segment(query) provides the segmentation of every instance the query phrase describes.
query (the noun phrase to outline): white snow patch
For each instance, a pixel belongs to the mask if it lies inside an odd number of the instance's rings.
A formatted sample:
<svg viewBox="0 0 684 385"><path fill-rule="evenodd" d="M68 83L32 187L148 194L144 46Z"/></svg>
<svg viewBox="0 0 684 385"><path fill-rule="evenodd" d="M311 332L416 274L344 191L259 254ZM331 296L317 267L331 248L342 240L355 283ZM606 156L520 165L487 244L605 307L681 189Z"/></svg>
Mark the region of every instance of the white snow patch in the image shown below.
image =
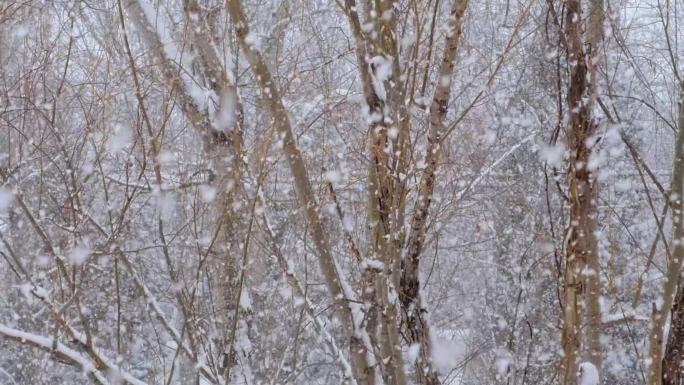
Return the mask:
<svg viewBox="0 0 684 385"><path fill-rule="evenodd" d="M338 183L342 181L342 176L340 172L336 171L326 171L323 176L326 181L332 183Z"/></svg>
<svg viewBox="0 0 684 385"><path fill-rule="evenodd" d="M595 365L589 362L582 362L579 367L579 385L599 385L600 379L599 372Z"/></svg>
<svg viewBox="0 0 684 385"><path fill-rule="evenodd" d="M406 363L409 365L413 365L418 357L418 356L420 352L420 345L419 343L415 343L410 346L407 352Z"/></svg>
<svg viewBox="0 0 684 385"><path fill-rule="evenodd" d="M378 260L370 259L364 259L362 263L362 268L382 271L384 268L384 263Z"/></svg>
<svg viewBox="0 0 684 385"><path fill-rule="evenodd" d="M622 179L624 180L619 180L615 183L615 187L616 191L621 192L625 192L631 190L632 186L632 185L631 181L627 179Z"/></svg>
<svg viewBox="0 0 684 385"><path fill-rule="evenodd" d="M497 371L497 374L498 378L503 379L507 377L510 372L511 368L511 362L509 358L510 357L500 357L496 359L495 363Z"/></svg>
<svg viewBox="0 0 684 385"><path fill-rule="evenodd" d="M298 308L302 306L307 303L306 302L305 299L301 297L296 297L295 299L294 297L293 303L294 307Z"/></svg>
<svg viewBox="0 0 684 385"><path fill-rule="evenodd" d="M42 299L46 299L48 298L48 294L47 290L40 286L35 286L33 290L34 295Z"/></svg>
<svg viewBox="0 0 684 385"><path fill-rule="evenodd" d="M251 297L248 291L244 290L241 294L240 299L240 307L245 310L251 310L252 308L252 304Z"/></svg>
<svg viewBox="0 0 684 385"><path fill-rule="evenodd" d="M252 31L250 31L245 37L245 41L252 49L256 51L260 51L261 47L261 44L259 36Z"/></svg>
<svg viewBox="0 0 684 385"><path fill-rule="evenodd" d="M383 82L389 79L392 73L392 62L388 59L382 56L376 56L368 60L368 63L372 66L373 70L373 77L372 82L374 90L377 96L382 100L386 100L386 91Z"/></svg>
<svg viewBox="0 0 684 385"><path fill-rule="evenodd" d="M350 217L346 216L343 219L343 226L344 230L348 232L352 232L354 229L354 223L352 219Z"/></svg>
<svg viewBox="0 0 684 385"><path fill-rule="evenodd" d="M539 151L539 156L541 160L545 162L549 165L553 167L561 167L563 162L564 155L566 150L564 144L558 144L554 146L542 146Z"/></svg>
<svg viewBox="0 0 684 385"><path fill-rule="evenodd" d="M491 145L496 141L497 135L497 131L489 129L486 129L483 136L484 140L486 144Z"/></svg>
<svg viewBox="0 0 684 385"><path fill-rule="evenodd" d="M442 374L447 374L456 367L464 355L465 350L463 345L455 341L442 338L438 339L436 337L433 341L432 354L432 361L436 370Z"/></svg>
<svg viewBox="0 0 684 385"><path fill-rule="evenodd" d="M405 50L412 46L416 41L416 35L412 33L408 33L401 39L400 44L401 48Z"/></svg>
<svg viewBox="0 0 684 385"><path fill-rule="evenodd" d="M550 253L554 251L555 249L553 243L547 242L541 242L539 246L540 251L544 253Z"/></svg>
<svg viewBox="0 0 684 385"><path fill-rule="evenodd" d="M166 151L162 151L158 156L158 162L162 165L168 165L176 159L176 157L173 152Z"/></svg>
<svg viewBox="0 0 684 385"><path fill-rule="evenodd" d="M90 256L91 252L90 248L83 244L80 244L73 248L69 254L68 259L72 264L76 265L80 265L84 263L88 258Z"/></svg>
<svg viewBox="0 0 684 385"><path fill-rule="evenodd" d="M176 202L173 195L167 192L165 192L158 195L157 198L157 208L159 215L163 218L168 219L172 217L175 211L176 207Z"/></svg>
<svg viewBox="0 0 684 385"><path fill-rule="evenodd" d="M217 192L215 187L208 185L201 185L199 188L201 197L204 202L208 203L212 202L216 198Z"/></svg>
<svg viewBox="0 0 684 385"><path fill-rule="evenodd" d="M231 92L226 92L221 100L221 104L220 109L217 115L217 125L220 130L225 131L230 131L233 127L236 122L236 108L237 104L235 95Z"/></svg>
<svg viewBox="0 0 684 385"><path fill-rule="evenodd" d="M546 60L551 60L555 59L558 55L558 51L556 48L552 48L548 50L547 50L544 55Z"/></svg>
<svg viewBox="0 0 684 385"><path fill-rule="evenodd" d="M395 140L397 139L399 135L399 131L397 128L393 127L389 129L388 130L388 136L391 140Z"/></svg>
<svg viewBox="0 0 684 385"><path fill-rule="evenodd" d="M114 153L118 152L122 150L132 143L133 135L132 131L127 125L118 124L114 127L114 131L107 142L107 146L110 152Z"/></svg>
<svg viewBox="0 0 684 385"><path fill-rule="evenodd" d="M606 163L607 159L606 153L603 151L596 151L591 154L586 168L590 171L595 171L600 167Z"/></svg>
<svg viewBox="0 0 684 385"><path fill-rule="evenodd" d="M323 211L329 215L334 216L336 213L336 205L333 203L329 203L327 204L326 204L322 207Z"/></svg>
<svg viewBox="0 0 684 385"><path fill-rule="evenodd" d="M14 35L15 37L20 39L26 37L29 33L29 29L24 25L20 24L15 26Z"/></svg>
<svg viewBox="0 0 684 385"><path fill-rule="evenodd" d="M0 189L0 213L7 212L11 205L14 199L14 195L10 190L4 189Z"/></svg>
<svg viewBox="0 0 684 385"><path fill-rule="evenodd" d="M28 282L18 285L13 286L16 287L22 295L26 299L30 302L31 302L32 298L31 294L32 286L29 282Z"/></svg>

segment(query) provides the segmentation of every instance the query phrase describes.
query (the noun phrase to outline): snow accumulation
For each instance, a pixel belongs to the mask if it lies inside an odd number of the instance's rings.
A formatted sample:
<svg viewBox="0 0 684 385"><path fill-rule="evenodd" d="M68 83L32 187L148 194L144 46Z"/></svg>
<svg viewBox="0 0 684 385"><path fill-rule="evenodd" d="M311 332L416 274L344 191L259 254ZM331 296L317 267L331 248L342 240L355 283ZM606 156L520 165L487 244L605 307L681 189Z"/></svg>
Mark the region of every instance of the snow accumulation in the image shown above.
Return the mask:
<svg viewBox="0 0 684 385"><path fill-rule="evenodd" d="M595 365L589 362L582 362L579 367L579 385L599 385L599 372Z"/></svg>

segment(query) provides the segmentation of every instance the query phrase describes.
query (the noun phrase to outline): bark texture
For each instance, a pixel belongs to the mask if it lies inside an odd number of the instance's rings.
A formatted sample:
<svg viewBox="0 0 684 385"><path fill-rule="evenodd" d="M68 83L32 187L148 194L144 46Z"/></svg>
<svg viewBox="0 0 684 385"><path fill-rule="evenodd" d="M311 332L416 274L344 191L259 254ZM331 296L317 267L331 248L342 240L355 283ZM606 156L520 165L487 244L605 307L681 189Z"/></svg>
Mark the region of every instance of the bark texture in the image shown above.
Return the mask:
<svg viewBox="0 0 684 385"><path fill-rule="evenodd" d="M570 152L568 182L569 225L567 230L564 271L562 340L564 355L562 366L562 380L565 385L577 384L580 361L590 362L600 371L602 358L600 345L601 317L599 300L601 293L598 245L595 233L596 226L598 188L595 175L596 170L590 168L597 124L591 113L596 101L598 53L603 31L603 5L601 0L592 0L586 26L586 42L583 34L582 5L580 0L566 1L567 13L565 29L570 75L567 99L569 114L567 145Z"/></svg>

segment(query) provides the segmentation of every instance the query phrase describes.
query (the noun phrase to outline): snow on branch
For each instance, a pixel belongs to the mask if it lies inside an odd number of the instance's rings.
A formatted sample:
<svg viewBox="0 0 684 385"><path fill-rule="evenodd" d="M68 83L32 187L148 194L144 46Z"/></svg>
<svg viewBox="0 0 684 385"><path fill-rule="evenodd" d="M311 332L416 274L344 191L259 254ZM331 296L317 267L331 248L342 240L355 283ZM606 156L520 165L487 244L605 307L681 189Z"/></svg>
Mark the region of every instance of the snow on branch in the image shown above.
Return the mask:
<svg viewBox="0 0 684 385"><path fill-rule="evenodd" d="M184 55L171 36L170 29L167 25L166 21L163 17L159 17L152 5L147 0L138 0L137 2L142 10L146 21L152 28L168 60L176 63L182 68L190 68L191 64L191 57ZM188 76L187 72L181 70L180 75L185 90L199 108L203 110L208 107L208 100L213 96L214 100L219 100L211 91L201 86Z"/></svg>
<svg viewBox="0 0 684 385"><path fill-rule="evenodd" d="M53 337L47 337L11 328L0 323L0 336L31 346L52 354L60 361L73 366L81 368L85 374L93 376L100 384L110 384L108 380L95 366L90 360L82 355L78 352L66 346L59 342L55 342ZM145 385L145 383L134 379L133 385Z"/></svg>

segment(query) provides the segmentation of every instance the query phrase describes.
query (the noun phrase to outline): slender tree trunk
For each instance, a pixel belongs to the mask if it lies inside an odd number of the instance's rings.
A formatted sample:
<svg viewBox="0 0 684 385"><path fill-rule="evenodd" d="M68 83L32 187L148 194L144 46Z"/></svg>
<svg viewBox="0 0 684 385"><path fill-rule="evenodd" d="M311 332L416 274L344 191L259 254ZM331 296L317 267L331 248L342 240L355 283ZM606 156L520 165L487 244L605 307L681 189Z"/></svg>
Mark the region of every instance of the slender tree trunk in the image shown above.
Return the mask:
<svg viewBox="0 0 684 385"><path fill-rule="evenodd" d="M370 116L374 117L369 126L370 145L369 150L370 159L368 183L368 221L370 229L371 259L382 262L382 269L365 268L361 283L362 299L370 308L367 320L367 326L374 345L378 347L383 377L388 384L405 385L407 381L401 346L397 307L395 291L398 284L401 252L400 231L403 221L403 204L406 194L400 174L406 174L408 151L406 151L407 135L401 135L397 138L392 138L388 131L408 124L409 118L405 113L401 91L403 87L400 72L395 34L395 17L392 11L394 4L393 0L366 4L367 20L373 20L374 32L366 33L362 28L355 0L345 0L345 9L355 39L357 61L363 85L363 89ZM378 66L388 65L384 61L391 62L393 87L387 87L390 81L377 73ZM369 63L370 58L380 58L384 63ZM393 15L387 19L378 16L386 14ZM387 119L393 112L399 114L391 119ZM387 149L391 148L399 149L398 153ZM374 6L374 12L367 12Z"/></svg>
<svg viewBox="0 0 684 385"><path fill-rule="evenodd" d="M591 363L600 371L602 354L600 345L601 317L599 300L601 292L598 245L595 233L596 225L598 188L594 171L589 168L594 143L588 143L595 134L597 127L592 117L592 110L596 100L598 52L603 30L603 5L601 0L592 0L587 28L587 48L585 52L582 29L582 6L580 0L566 1L567 14L565 31L570 69L570 77L568 95L568 109L570 113L567 141L567 146L570 152L570 170L568 175L570 223L567 230L564 278L563 326L562 339L564 354L562 362L562 380L565 385L572 385L577 383L580 360Z"/></svg>
<svg viewBox="0 0 684 385"><path fill-rule="evenodd" d="M368 333L363 327L364 310L358 305L355 295L341 277L337 264L331 251L329 240L320 216L320 209L311 185L303 158L296 144L289 117L283 103L277 86L262 56L248 41L247 37L249 33L248 20L240 0L227 0L227 7L235 28L240 46L259 84L263 98L263 102L271 117L273 125L282 139L284 152L294 179L295 188L310 229L310 235L318 254L318 261L331 297L337 301L337 309L341 314L340 318L350 341L350 352L353 371L358 383L372 385L376 383L377 373L377 366L373 356Z"/></svg>
<svg viewBox="0 0 684 385"><path fill-rule="evenodd" d="M159 36L150 22L139 0L126 0L128 15L136 24L138 32L158 63L169 92L178 95L183 113L204 140L204 149L213 173L211 182L216 188L216 199L211 203L214 207L211 227L213 238L209 267L216 282L217 312L218 345L222 350L221 355L222 375L229 381L230 370L235 363L236 353L230 335L231 325L241 314L235 303L240 289L237 284L240 273L238 231L237 223L243 220L234 208L235 195L242 171L242 109L234 79L222 64L212 43L216 38L211 36L203 14L196 0L184 0L183 5L191 36L197 50L200 68L209 88L219 97L219 112L215 124L186 91L184 82L172 63L176 58L167 57Z"/></svg>
<svg viewBox="0 0 684 385"><path fill-rule="evenodd" d="M586 291L585 295L586 309L584 320L586 332L586 341L583 352L583 360L592 363L600 371L602 364L602 352L601 341L602 325L600 303L601 292L600 269L600 263L597 240L594 235L593 239L589 238L591 251L587 256L585 274L583 278L586 285ZM596 103L598 92L598 70L600 46L603 40L604 18L603 0L590 0L590 6L587 31L587 72L588 94L586 99L588 124L593 130L587 139L596 134L597 124L592 116L592 111ZM592 227L586 229L586 233L595 234L597 229L596 222L597 213L596 204L598 197L598 188L595 175L591 175L592 180L586 183L592 183L593 196L585 214L593 222L588 222Z"/></svg>
<svg viewBox="0 0 684 385"><path fill-rule="evenodd" d="M400 287L400 297L408 343L420 345L420 354L415 363L417 379L420 384L429 385L441 384L438 374L432 363L432 340L426 311L422 302L420 290L420 258L424 246L429 210L436 181L436 174L441 151L441 143L445 134L445 120L447 114L456 55L459 47L464 17L468 4L468 0L455 0L450 11L451 24L439 70L437 84L430 109L428 140L428 145L425 155L426 167L422 174L416 204L411 221L410 234L406 244L407 252L402 262L403 266Z"/></svg>
<svg viewBox="0 0 684 385"><path fill-rule="evenodd" d="M679 385L684 378L684 372L680 364L684 358L684 289L680 283L675 296L674 289L681 280L681 270L684 259L684 217L682 200L684 196L684 104L681 100L684 96L684 84L680 84L680 94L677 138L675 145L675 154L671 187L671 201L674 244L672 258L668 267L668 274L663 295L663 306L658 318L654 322L653 330L656 334L650 343L654 346L651 353L651 359L658 359L662 351L662 334L666 316L674 300L674 305L671 310L671 319L667 342L662 362L662 385ZM654 376L650 385L657 385L656 376ZM657 366L652 369L653 373L657 374Z"/></svg>

